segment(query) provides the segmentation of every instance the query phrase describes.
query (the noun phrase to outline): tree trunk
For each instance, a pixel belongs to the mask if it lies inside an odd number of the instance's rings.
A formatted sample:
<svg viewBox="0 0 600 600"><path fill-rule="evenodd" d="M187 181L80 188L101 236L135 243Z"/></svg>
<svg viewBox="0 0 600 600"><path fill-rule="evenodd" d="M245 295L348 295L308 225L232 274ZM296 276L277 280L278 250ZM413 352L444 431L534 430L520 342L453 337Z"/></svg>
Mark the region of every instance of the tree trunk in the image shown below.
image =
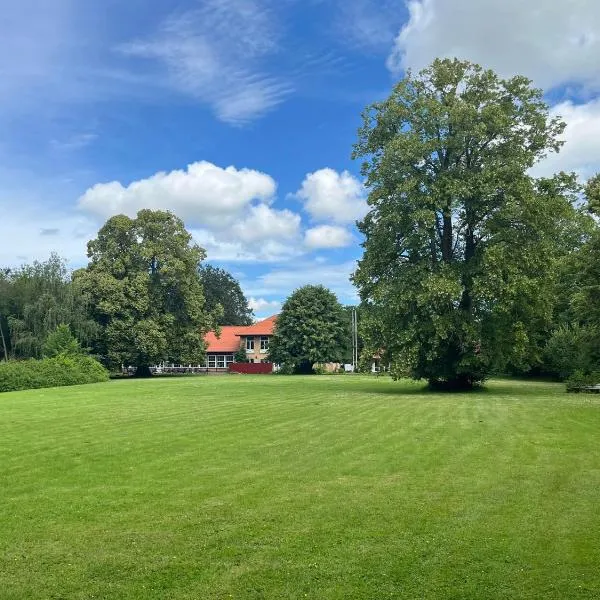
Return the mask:
<svg viewBox="0 0 600 600"><path fill-rule="evenodd" d="M466 374L459 374L452 378L443 380L435 379L430 379L427 386L433 391L444 391L453 392L468 391L474 389L477 385L472 378L472 377Z"/></svg>
<svg viewBox="0 0 600 600"><path fill-rule="evenodd" d="M472 267L472 262L475 255L475 244L473 231L470 225L466 229L465 237L464 268L462 278L463 291L460 306L464 310L470 314L472 311L472 288L473 284Z"/></svg>
<svg viewBox="0 0 600 600"><path fill-rule="evenodd" d="M6 342L2 325L2 318L0 315L0 337L1 337L5 361L8 361L9 358L7 348Z"/></svg>
<svg viewBox="0 0 600 600"><path fill-rule="evenodd" d="M297 375L298 374L313 374L313 371L312 362L308 360L301 360L297 365L295 370Z"/></svg>
<svg viewBox="0 0 600 600"><path fill-rule="evenodd" d="M445 262L451 262L452 258L453 226L451 213L449 212L444 212L443 219L442 242L442 260Z"/></svg>
<svg viewBox="0 0 600 600"><path fill-rule="evenodd" d="M135 377L138 378L145 378L152 377L152 373L149 366L147 365L140 365L136 367Z"/></svg>

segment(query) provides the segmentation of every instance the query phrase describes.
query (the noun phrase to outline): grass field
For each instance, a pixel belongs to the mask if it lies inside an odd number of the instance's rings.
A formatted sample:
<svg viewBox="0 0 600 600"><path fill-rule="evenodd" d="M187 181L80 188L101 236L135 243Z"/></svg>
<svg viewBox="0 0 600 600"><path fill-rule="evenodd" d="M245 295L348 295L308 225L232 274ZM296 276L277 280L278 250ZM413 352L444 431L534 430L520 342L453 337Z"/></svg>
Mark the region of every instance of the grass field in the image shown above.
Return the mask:
<svg viewBox="0 0 600 600"><path fill-rule="evenodd" d="M0 399L0 599L214 599L240 598L387 599L600 599L600 397L564 394L562 385L498 381L479 393L446 395L423 393L418 385L364 377L258 377L243 376L121 381L79 387L1 394Z"/></svg>

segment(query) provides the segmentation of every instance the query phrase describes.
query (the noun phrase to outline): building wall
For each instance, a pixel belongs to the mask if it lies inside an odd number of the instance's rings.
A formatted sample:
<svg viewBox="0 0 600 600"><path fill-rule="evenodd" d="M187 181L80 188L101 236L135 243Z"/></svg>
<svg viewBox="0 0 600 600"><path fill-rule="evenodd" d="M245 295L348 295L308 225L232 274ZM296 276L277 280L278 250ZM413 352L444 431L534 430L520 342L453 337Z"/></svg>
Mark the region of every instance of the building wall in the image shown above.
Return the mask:
<svg viewBox="0 0 600 600"><path fill-rule="evenodd" d="M247 361L248 360L252 362L262 362L267 360L268 354L268 349L261 351L261 338L265 337L270 340L270 336L242 336L242 343L244 348L247 348L247 339L252 339L254 342L254 350L246 350Z"/></svg>

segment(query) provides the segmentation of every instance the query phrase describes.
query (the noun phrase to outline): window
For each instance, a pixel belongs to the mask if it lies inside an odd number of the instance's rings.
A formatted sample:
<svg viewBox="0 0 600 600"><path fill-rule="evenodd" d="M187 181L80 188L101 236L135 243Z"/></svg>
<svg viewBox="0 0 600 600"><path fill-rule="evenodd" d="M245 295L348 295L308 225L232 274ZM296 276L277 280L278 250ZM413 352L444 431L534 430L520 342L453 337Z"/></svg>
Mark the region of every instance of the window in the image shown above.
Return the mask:
<svg viewBox="0 0 600 600"><path fill-rule="evenodd" d="M254 338L252 337L247 337L246 340L246 351L249 352L253 352L254 350Z"/></svg>
<svg viewBox="0 0 600 600"><path fill-rule="evenodd" d="M228 368L229 364L234 363L234 355L232 354L223 355L209 354L206 360L206 366L211 369L221 369Z"/></svg>
<svg viewBox="0 0 600 600"><path fill-rule="evenodd" d="M269 337L267 336L261 336L260 341L260 349L261 353L265 353L268 351L269 343Z"/></svg>

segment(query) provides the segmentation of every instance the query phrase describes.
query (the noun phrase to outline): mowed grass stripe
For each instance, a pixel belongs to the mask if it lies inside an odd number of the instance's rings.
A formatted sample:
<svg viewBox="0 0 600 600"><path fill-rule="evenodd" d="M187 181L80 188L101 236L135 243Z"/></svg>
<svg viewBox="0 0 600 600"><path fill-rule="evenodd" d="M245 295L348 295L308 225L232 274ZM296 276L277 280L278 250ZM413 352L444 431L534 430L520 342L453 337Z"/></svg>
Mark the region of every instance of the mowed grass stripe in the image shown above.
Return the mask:
<svg viewBox="0 0 600 600"><path fill-rule="evenodd" d="M600 406L596 399L567 396L558 385L497 381L480 394L425 394L418 384L366 377L203 377L122 382L0 395L0 503L0 598L594 598L599 594L598 503L600 460L597 439Z"/></svg>

